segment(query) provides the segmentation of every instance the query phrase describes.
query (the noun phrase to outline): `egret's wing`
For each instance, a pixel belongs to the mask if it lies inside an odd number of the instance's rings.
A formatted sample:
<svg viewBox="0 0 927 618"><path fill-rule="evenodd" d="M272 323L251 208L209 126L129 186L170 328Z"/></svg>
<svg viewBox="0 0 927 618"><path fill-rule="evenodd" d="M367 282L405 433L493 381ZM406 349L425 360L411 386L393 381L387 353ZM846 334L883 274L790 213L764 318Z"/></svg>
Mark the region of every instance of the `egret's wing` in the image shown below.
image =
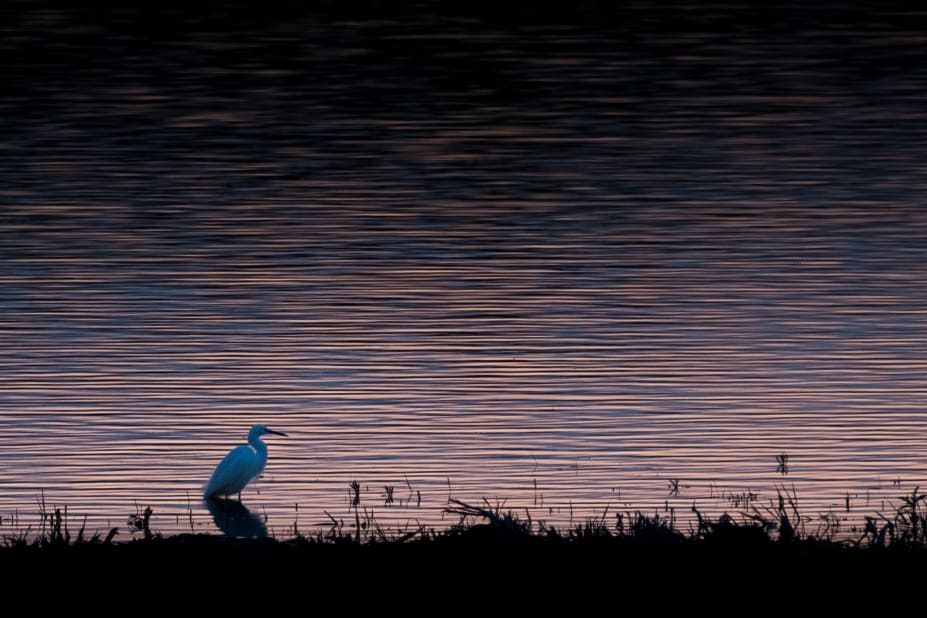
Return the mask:
<svg viewBox="0 0 927 618"><path fill-rule="evenodd" d="M255 461L258 455L251 446L241 445L229 452L216 468L205 490L206 496L231 495L239 493L255 475Z"/></svg>

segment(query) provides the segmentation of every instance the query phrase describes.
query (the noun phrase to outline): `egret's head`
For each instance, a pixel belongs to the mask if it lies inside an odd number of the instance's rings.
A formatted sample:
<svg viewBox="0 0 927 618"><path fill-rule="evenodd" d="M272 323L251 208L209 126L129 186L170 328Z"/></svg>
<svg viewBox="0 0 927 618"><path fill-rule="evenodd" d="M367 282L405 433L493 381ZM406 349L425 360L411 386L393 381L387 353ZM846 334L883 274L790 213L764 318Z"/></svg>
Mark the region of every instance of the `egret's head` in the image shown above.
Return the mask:
<svg viewBox="0 0 927 618"><path fill-rule="evenodd" d="M266 434L271 434L283 436L286 436L286 434L282 432L271 430L267 426L259 424L252 427L249 433L249 439L259 437Z"/></svg>

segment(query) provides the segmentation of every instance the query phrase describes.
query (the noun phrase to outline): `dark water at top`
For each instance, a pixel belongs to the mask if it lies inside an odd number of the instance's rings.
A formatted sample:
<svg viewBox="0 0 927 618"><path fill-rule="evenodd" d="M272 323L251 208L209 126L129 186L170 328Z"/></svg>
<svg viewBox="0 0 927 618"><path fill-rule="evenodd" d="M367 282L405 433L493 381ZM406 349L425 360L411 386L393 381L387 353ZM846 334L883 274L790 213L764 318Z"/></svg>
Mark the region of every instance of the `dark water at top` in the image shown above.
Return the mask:
<svg viewBox="0 0 927 618"><path fill-rule="evenodd" d="M199 494L215 462L258 421L291 434L271 440L267 475L242 497L272 534L323 528L327 512L348 518L349 482L362 483L362 503L389 525L441 521L447 497L497 502L559 524L622 509L739 512L744 493L765 509L781 485L796 491L811 529L830 511L848 529L926 480L927 334L927 59L922 14L891 8L865 15L832 8L754 12L736 8L572 10L570 14L480 13L454 3L392 15L384 8L267 14L245 8L197 16L164 8L64 10L13 2L0 31L3 88L0 115L0 532L36 523L39 494L95 528L119 525L140 506L152 505L157 531L216 530ZM777 471L776 455L789 454L789 474Z"/></svg>

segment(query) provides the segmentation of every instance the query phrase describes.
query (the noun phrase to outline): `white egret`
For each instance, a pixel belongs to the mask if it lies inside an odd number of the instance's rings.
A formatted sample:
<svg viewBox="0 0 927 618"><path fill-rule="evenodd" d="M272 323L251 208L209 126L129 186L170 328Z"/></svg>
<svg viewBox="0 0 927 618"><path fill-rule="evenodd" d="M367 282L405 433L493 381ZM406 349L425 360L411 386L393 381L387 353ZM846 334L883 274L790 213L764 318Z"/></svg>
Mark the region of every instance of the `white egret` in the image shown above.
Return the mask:
<svg viewBox="0 0 927 618"><path fill-rule="evenodd" d="M206 498L237 495L241 500L241 492L247 484L261 474L266 464L268 452L267 445L259 438L263 435L270 434L286 436L284 433L272 430L263 425L254 425L250 430L248 436L248 444L239 446L230 451L217 466L211 477L204 494Z"/></svg>

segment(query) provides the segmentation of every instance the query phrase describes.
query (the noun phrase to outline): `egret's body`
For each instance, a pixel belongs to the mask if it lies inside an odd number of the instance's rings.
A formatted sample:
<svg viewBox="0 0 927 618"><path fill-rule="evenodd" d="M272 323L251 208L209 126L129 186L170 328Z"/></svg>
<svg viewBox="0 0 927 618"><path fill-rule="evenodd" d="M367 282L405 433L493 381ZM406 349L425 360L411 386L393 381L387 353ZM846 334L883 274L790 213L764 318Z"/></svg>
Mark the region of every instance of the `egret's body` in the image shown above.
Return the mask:
<svg viewBox="0 0 927 618"><path fill-rule="evenodd" d="M285 436L286 434L272 430L263 425L254 425L248 433L248 444L238 446L228 453L218 465L205 489L205 497L210 498L238 495L239 501L241 492L248 483L261 474L266 464L268 453L267 445L259 438L263 435L272 434Z"/></svg>

